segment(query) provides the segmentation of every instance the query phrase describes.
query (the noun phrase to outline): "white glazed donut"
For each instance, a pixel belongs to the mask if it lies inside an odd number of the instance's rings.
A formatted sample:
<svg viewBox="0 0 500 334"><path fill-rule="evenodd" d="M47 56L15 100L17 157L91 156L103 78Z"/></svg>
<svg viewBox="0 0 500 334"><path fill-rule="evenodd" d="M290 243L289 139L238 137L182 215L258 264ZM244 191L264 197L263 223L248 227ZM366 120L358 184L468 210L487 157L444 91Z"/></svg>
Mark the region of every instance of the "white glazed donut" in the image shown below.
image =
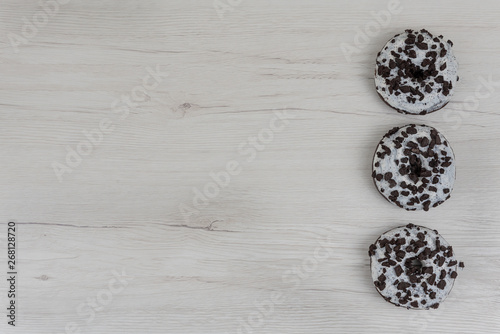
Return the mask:
<svg viewBox="0 0 500 334"><path fill-rule="evenodd" d="M409 224L409 225L396 228L384 233L369 248L369 254L371 261L371 271L372 279L377 290L385 300L397 306L401 306L410 309L421 309L438 308L440 303L444 301L452 289L457 273L457 269L464 266L462 262L458 263L454 256L452 247L436 231L425 227Z"/></svg>
<svg viewBox="0 0 500 334"><path fill-rule="evenodd" d="M390 202L409 211L422 210L426 211L441 204L449 198L455 181L455 160L453 151L446 138L435 129L425 125L410 124L399 128L395 127L385 134L377 147L374 155L372 177L379 192Z"/></svg>
<svg viewBox="0 0 500 334"><path fill-rule="evenodd" d="M458 63L452 52L453 43L449 40L444 42L443 36L433 36L428 30L423 29L419 31L408 30L393 37L378 54L376 59L375 82L376 89L381 98L390 106L402 113L423 115L440 109L448 103L453 95L453 91L459 79L458 74Z"/></svg>

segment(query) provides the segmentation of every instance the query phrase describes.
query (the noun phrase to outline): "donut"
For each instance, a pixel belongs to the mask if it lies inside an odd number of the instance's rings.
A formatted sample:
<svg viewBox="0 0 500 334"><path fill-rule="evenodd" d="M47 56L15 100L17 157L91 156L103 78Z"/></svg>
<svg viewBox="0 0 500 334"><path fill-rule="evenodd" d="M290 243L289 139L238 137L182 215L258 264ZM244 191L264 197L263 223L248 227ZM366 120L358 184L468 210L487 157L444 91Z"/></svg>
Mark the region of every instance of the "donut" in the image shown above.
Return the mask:
<svg viewBox="0 0 500 334"><path fill-rule="evenodd" d="M369 248L369 254L371 262L371 275L376 289L385 300L397 306L405 307L409 309L421 309L438 308L448 295L453 287L457 274L458 267L464 268L463 262L458 263L454 256L452 247L439 235L438 231L411 224L395 228L382 234Z"/></svg>
<svg viewBox="0 0 500 334"><path fill-rule="evenodd" d="M459 79L458 74L458 63L452 51L453 43L449 40L445 41L442 35L436 37L424 29L417 31L409 29L402 33L395 35L378 54L376 59L375 82L377 93L387 104L401 113L425 115L442 108L450 101L455 86Z"/></svg>
<svg viewBox="0 0 500 334"><path fill-rule="evenodd" d="M378 144L373 158L372 175L375 185L379 192L390 202L409 211L422 210L426 211L441 204L449 198L455 181L455 160L453 151L446 138L431 126L410 124L402 127L395 127L386 133Z"/></svg>

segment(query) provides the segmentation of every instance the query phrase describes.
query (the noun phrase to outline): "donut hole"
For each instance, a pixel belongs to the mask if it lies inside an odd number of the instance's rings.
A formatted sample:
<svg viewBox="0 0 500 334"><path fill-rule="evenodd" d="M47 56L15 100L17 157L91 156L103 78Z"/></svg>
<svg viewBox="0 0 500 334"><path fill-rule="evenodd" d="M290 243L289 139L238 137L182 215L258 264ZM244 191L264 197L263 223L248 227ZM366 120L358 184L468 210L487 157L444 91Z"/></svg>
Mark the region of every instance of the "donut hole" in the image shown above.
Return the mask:
<svg viewBox="0 0 500 334"><path fill-rule="evenodd" d="M409 172L410 176L413 175L418 178L420 178L423 171L421 159L416 155L411 155L409 161Z"/></svg>
<svg viewBox="0 0 500 334"><path fill-rule="evenodd" d="M412 266L420 269L423 268L424 265L423 262L417 259L413 259L411 263Z"/></svg>
<svg viewBox="0 0 500 334"><path fill-rule="evenodd" d="M420 260L416 257L412 257L412 258L407 259L405 263L405 268L406 266L407 271L413 274L422 274L422 268L423 268L425 264Z"/></svg>
<svg viewBox="0 0 500 334"><path fill-rule="evenodd" d="M421 81L425 79L426 77L425 72L422 68L418 67L416 67L414 68L409 70L410 76L418 81Z"/></svg>

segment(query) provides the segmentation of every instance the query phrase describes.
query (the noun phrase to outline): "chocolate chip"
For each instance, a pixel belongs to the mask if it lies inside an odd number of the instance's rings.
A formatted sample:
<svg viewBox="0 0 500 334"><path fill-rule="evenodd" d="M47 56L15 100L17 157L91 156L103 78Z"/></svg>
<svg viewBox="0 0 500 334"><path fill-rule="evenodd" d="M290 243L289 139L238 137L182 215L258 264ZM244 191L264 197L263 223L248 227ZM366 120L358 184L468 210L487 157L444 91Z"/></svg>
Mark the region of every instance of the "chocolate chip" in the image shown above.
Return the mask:
<svg viewBox="0 0 500 334"><path fill-rule="evenodd" d="M404 271L400 265L398 264L394 269L397 277L399 277L403 272Z"/></svg>
<svg viewBox="0 0 500 334"><path fill-rule="evenodd" d="M425 57L428 57L433 58L433 59L437 57L437 52L435 51L428 51L425 55Z"/></svg>
<svg viewBox="0 0 500 334"><path fill-rule="evenodd" d="M422 269L422 273L428 274L432 274L433 272L433 271L432 267L423 267Z"/></svg>
<svg viewBox="0 0 500 334"><path fill-rule="evenodd" d="M374 284L380 291L383 291L386 287L386 286L385 282L375 281Z"/></svg>
<svg viewBox="0 0 500 334"><path fill-rule="evenodd" d="M417 132L417 130L413 127L408 127L406 131L408 132L406 133L412 134L416 134Z"/></svg>
<svg viewBox="0 0 500 334"><path fill-rule="evenodd" d="M428 49L428 45L425 43L417 43L415 44L419 49L423 50L427 50Z"/></svg>
<svg viewBox="0 0 500 334"><path fill-rule="evenodd" d="M419 240L414 243L414 244L417 249L419 249L423 247L424 245L425 247L425 243L421 240Z"/></svg>
<svg viewBox="0 0 500 334"><path fill-rule="evenodd" d="M405 44L412 45L415 43L415 39L413 38L407 37L409 38L405 39Z"/></svg>
<svg viewBox="0 0 500 334"><path fill-rule="evenodd" d="M404 290L408 289L411 285L410 283L405 282L401 282L397 285L397 289L400 290Z"/></svg>
<svg viewBox="0 0 500 334"><path fill-rule="evenodd" d="M406 86L400 86L400 90L402 93L406 93L410 92L411 88L412 87Z"/></svg>
<svg viewBox="0 0 500 334"><path fill-rule="evenodd" d="M443 268L443 270L441 270L440 276L440 280L443 280L446 276L446 272Z"/></svg>
<svg viewBox="0 0 500 334"><path fill-rule="evenodd" d="M425 147L429 145L429 141L427 137L422 137L420 144L423 147Z"/></svg>
<svg viewBox="0 0 500 334"><path fill-rule="evenodd" d="M444 280L440 280L438 284L437 285L438 288L442 290L444 289L446 285L446 281Z"/></svg>
<svg viewBox="0 0 500 334"><path fill-rule="evenodd" d="M428 258L431 253L431 251L429 247L426 247L422 253L425 257L426 258ZM425 232L427 232L426 230Z"/></svg>
<svg viewBox="0 0 500 334"><path fill-rule="evenodd" d="M458 275L459 274L455 271L453 271L452 273L451 271L450 277L453 279L455 279Z"/></svg>

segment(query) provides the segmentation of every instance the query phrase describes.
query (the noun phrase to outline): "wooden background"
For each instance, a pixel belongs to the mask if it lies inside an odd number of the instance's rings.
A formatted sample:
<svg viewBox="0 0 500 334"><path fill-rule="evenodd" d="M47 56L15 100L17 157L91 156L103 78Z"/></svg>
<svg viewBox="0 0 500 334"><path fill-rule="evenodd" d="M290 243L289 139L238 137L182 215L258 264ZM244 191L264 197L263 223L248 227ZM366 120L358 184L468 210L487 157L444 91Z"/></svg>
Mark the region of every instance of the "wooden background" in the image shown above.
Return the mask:
<svg viewBox="0 0 500 334"><path fill-rule="evenodd" d="M0 283L1 333L500 333L500 130L500 56L500 3L496 1L402 1L388 22L377 23L372 13L389 10L387 1L305 1L221 0L226 7L214 8L214 1L64 0L45 20L39 0L1 0L0 5L0 170L1 272L6 272L6 222L18 222L18 315L16 328L6 325L7 284ZM448 300L436 311L410 311L387 304L377 293L371 281L367 248L383 231L411 222L437 229L454 247L457 257L466 263ZM448 139L456 153L457 181L451 200L429 212L406 212L384 201L371 182L370 163L377 142L389 128L415 122L436 126ZM444 110L422 117L400 115L387 107L376 95L373 81L374 59L387 39L407 28L425 28L452 40L460 66L460 83L450 104ZM66 164L67 151L79 149L89 154L58 178L53 166ZM85 148L85 131L94 131L102 121L114 123L99 143ZM209 173L222 171L238 162L237 172L224 187L214 188ZM156 88L138 93L149 68L166 74ZM216 195L194 207L195 192L206 187ZM116 100L134 95L127 117L115 113L127 109ZM288 118L278 123L280 131L269 131L277 110ZM249 140L259 136L255 157L251 156ZM340 46L358 47L347 59ZM371 36L364 39L358 35L368 24ZM37 32L29 26L37 18ZM112 277L122 275L120 284Z"/></svg>

